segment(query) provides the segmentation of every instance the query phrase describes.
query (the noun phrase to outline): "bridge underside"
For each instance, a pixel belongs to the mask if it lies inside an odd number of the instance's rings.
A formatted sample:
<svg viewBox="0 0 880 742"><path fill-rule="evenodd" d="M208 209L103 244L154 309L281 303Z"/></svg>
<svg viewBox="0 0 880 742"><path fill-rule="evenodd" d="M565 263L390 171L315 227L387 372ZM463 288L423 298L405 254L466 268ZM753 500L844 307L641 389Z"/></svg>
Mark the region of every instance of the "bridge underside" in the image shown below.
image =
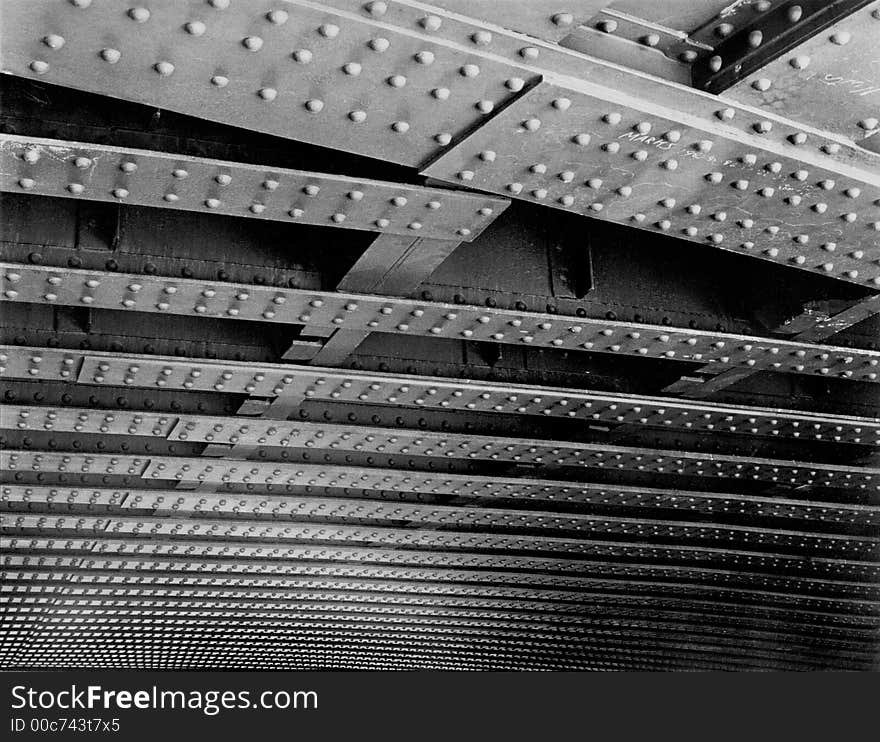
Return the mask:
<svg viewBox="0 0 880 742"><path fill-rule="evenodd" d="M880 63L880 2L537 0L532 2L363 0L8 0L2 4L1 217L0 416L0 667L206 669L870 670L880 659Z"/></svg>

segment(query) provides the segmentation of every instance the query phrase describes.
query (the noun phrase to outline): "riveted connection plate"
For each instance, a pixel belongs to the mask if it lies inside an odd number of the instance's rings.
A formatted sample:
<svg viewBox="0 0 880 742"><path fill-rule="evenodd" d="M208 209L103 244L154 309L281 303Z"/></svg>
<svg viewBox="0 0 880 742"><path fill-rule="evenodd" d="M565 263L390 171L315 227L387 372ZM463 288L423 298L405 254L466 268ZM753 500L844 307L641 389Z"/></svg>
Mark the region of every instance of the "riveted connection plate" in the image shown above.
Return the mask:
<svg viewBox="0 0 880 742"><path fill-rule="evenodd" d="M787 373L808 373L869 382L880 382L880 352L678 328L428 302L365 295L297 290L244 284L218 283L109 272L60 269L1 263L3 296L5 300L236 319L334 327L346 330L393 333L628 355L708 364L706 368L738 366Z"/></svg>
<svg viewBox="0 0 880 742"><path fill-rule="evenodd" d="M168 153L0 134L0 190L212 213L429 237L459 241L472 239L508 205L503 199L392 183L176 155Z"/></svg>
<svg viewBox="0 0 880 742"><path fill-rule="evenodd" d="M71 369L79 369L77 383L218 392L268 397L283 395L303 398L459 410L541 415L685 429L877 445L880 440L880 421L872 418L821 415L776 409L698 403L670 398L587 392L553 387L519 386L417 376L354 373L332 369L125 355L0 345L0 375L9 378L60 380L71 378Z"/></svg>
<svg viewBox="0 0 880 742"><path fill-rule="evenodd" d="M101 2L86 6L52 0L13 0L4 4L3 68L13 74L156 106L216 121L417 167L452 140L453 135L479 124L493 109L514 97L527 82L513 74L509 63L487 59L472 51L452 48L419 34L377 21L360 3L345 3L353 13L309 3L186 3L164 0L137 9Z"/></svg>
<svg viewBox="0 0 880 742"><path fill-rule="evenodd" d="M763 149L725 129L723 108L714 130L695 117L684 127L679 121L641 110L635 100L606 101L596 94L542 83L431 164L424 172L432 177L577 213L644 228L862 284L880 287L880 174L851 167L810 167L798 155L798 144ZM767 120L758 126L774 128Z"/></svg>
<svg viewBox="0 0 880 742"><path fill-rule="evenodd" d="M724 92L724 96L746 104L761 107L779 114L800 119L812 125L841 135L874 152L880 153L880 123L878 119L878 101L880 97L880 62L877 58L877 40L880 35L880 2L873 2L811 37L755 71Z"/></svg>

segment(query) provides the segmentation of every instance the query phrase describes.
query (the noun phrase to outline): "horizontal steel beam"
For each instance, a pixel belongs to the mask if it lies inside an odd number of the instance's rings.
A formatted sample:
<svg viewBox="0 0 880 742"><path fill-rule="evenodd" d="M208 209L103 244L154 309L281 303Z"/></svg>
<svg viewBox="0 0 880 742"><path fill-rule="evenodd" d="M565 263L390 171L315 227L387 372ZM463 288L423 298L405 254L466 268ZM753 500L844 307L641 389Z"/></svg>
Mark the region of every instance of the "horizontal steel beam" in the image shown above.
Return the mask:
<svg viewBox="0 0 880 742"><path fill-rule="evenodd" d="M221 456L229 453L246 457L260 457L260 451L277 459L285 450L344 451L381 454L387 456L418 456L500 462L529 466L555 465L583 469L637 472L759 482L788 487L830 487L874 494L880 491L880 468L734 456L719 454L555 440L476 435L301 421L289 422L257 418L187 415L111 409L17 405L6 403L0 410L0 430L37 431L160 438L164 440L210 444L204 455ZM870 509L848 507L828 512L827 517L870 517ZM766 500L758 498L753 502L786 504L785 498L774 497ZM821 500L821 493L811 492L812 500Z"/></svg>
<svg viewBox="0 0 880 742"><path fill-rule="evenodd" d="M508 206L505 199L424 187L201 158L168 153L75 142L0 134L0 190L4 191L214 213L298 223L428 237L458 242L472 239Z"/></svg>
<svg viewBox="0 0 880 742"><path fill-rule="evenodd" d="M880 444L880 419L796 412L787 410L726 405L658 397L589 392L561 388L511 385L408 375L375 374L297 366L140 355L0 345L0 375L10 378L50 381L75 381L79 384L231 393L253 396L310 399L500 413L525 414L704 431L871 445Z"/></svg>
<svg viewBox="0 0 880 742"><path fill-rule="evenodd" d="M388 557L388 551L373 550L368 559L350 549L326 549L322 558L308 556L293 560L256 560L197 556L141 556L135 553L116 557L96 552L64 557L43 556L37 551L26 554L9 553L0 559L0 564L7 573L23 578L37 570L53 569L73 575L82 571L112 574L141 574L185 576L199 575L208 580L217 575L253 580L278 580L288 576L322 577L326 578L351 577L391 580L446 581L473 584L531 585L536 588L586 589L597 580L635 581L646 586L657 583L701 585L829 597L855 597L868 600L877 599L880 589L871 583L771 575L767 573L641 563L621 563L511 556L502 558L458 552L448 560L458 568L443 564L445 552L421 552L409 555L409 562L397 563ZM501 561L506 569L491 568L488 563Z"/></svg>
<svg viewBox="0 0 880 742"><path fill-rule="evenodd" d="M874 581L880 576L880 567L874 562L850 560L844 561L817 555L810 558L757 551L708 550L693 546L644 545L622 542L583 541L583 554L576 556L543 556L535 553L495 551L480 551L476 544L462 546L453 551L425 545L417 549L400 549L395 544L347 545L343 543L321 544L286 542L257 542L244 539L234 540L186 538L180 536L144 538L139 534L123 535L103 532L86 537L70 534L7 535L2 541L4 548L15 553L53 554L78 550L104 557L108 555L188 558L192 559L215 558L242 560L315 560L330 559L354 562L454 568L521 569L536 571L562 571L576 573L591 569L597 559L614 570L614 563L619 561L621 570L614 573L647 576L635 567L653 562L668 567L695 569L750 571L773 575L815 577L829 582ZM626 567L632 567L634 571L626 572Z"/></svg>
<svg viewBox="0 0 880 742"><path fill-rule="evenodd" d="M155 609L166 607L212 607L252 609L281 609L296 610L301 606L311 606L326 611L338 603L375 606L380 612L413 606L483 612L510 611L530 616L567 617L576 623L585 609L595 604L610 606L650 606L661 612L668 609L737 615L744 617L773 618L788 625L823 622L842 627L851 626L876 632L880 619L876 610L849 610L840 603L815 599L795 599L774 604L760 601L749 603L724 600L722 596L684 591L652 594L600 593L582 593L578 599L569 601L543 600L539 594L524 599L478 595L462 595L431 592L371 590L367 587L345 587L284 590L234 589L200 590L184 587L142 587L71 585L46 583L0 586L0 604L31 606L48 603L55 608L76 605L123 607L139 604Z"/></svg>
<svg viewBox="0 0 880 742"><path fill-rule="evenodd" d="M479 611L438 610L428 607L404 607L382 611L367 610L363 604L335 605L328 610L298 607L297 618L302 621L367 623L399 627L435 626L527 632L551 631L559 635L574 636L607 627L640 629L666 632L670 634L703 634L713 637L739 636L759 640L768 639L780 645L791 644L809 647L827 647L859 654L872 653L878 630L816 625L788 626L781 630L777 622L757 618L662 611L654 613L648 608L604 608L600 605L584 608L576 618L561 615L544 617L517 613L500 613L482 616ZM14 625L36 620L66 619L80 623L110 624L130 620L145 626L167 623L223 622L229 625L256 621L285 623L291 616L276 609L202 608L194 605L181 608L153 608L135 603L127 606L97 604L89 606L53 605L10 605L0 623Z"/></svg>
<svg viewBox="0 0 880 742"><path fill-rule="evenodd" d="M311 325L363 332L378 332L539 347L681 361L720 366L789 373L812 374L866 382L880 382L880 351L651 325L420 301L390 297L165 278L148 275L52 268L0 262L3 298L9 301L181 315L304 325L306 335Z"/></svg>
<svg viewBox="0 0 880 742"><path fill-rule="evenodd" d="M257 625L256 632L274 633L285 629L370 630L417 636L458 634L475 637L498 636L500 640L522 636L530 638L576 641L582 636L619 636L623 631L636 637L665 638L692 637L697 645L713 644L720 647L738 644L744 647L754 647L766 652L789 652L802 656L850 658L857 660L871 659L874 653L869 644L858 649L855 644L813 638L809 643L793 637L743 628L735 630L689 626L660 621L650 622L623 620L612 617L601 619L585 618L579 626L567 626L536 622L473 621L435 617L431 622L416 618L347 614L299 614L294 618L283 619L271 613L258 611L243 614L196 611L189 614L152 615L137 611L111 609L53 609L51 613L15 614L0 619L0 624L12 633L22 633L42 628L57 632L75 630L79 636L86 632L99 637L110 632L154 632L160 636L172 632L214 634L247 632Z"/></svg>

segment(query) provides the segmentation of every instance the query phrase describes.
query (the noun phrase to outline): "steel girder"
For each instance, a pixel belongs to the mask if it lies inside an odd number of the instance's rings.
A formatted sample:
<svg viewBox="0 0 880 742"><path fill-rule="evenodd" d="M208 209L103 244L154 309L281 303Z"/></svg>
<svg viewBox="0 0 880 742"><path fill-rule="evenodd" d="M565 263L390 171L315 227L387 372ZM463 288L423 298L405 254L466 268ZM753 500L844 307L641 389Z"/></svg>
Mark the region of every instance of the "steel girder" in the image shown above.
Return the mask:
<svg viewBox="0 0 880 742"><path fill-rule="evenodd" d="M9 404L2 411L0 662L4 667L607 669L870 669L876 665L880 612L877 464L880 419L833 412L851 393L862 411L873 406L878 351L838 332L876 318L880 197L869 74L859 72L877 3L804 4L796 19L790 3L707 4L697 11L680 3L534 3L502 13L485 2L251 2L13 2L4 7L2 69L22 77L120 99L277 136L410 167L407 183L371 176L361 161L346 175L306 168L180 154L146 134L141 149L16 127L2 135L2 188L32 202L102 201L119 209L179 210L181 219L242 218L249 224L381 233L342 279L304 289L136 272L43 266L40 251L1 264L11 343L0 350ZM551 313L442 302L415 291L453 250L485 243L519 207L512 200L641 228L646 241L665 235L769 260L829 287L834 311L792 319L768 336ZM454 341L491 359L525 348L523 367L547 352L558 362L605 363L610 375L677 367L662 394L597 392L586 373L539 385L477 381L467 363L448 362L451 373L342 370L356 346L379 337L418 358ZM92 349L92 322L114 319L125 334L140 320L162 333L189 318L177 356ZM188 337L232 345L255 329L287 335L265 363L214 359ZM760 387L761 373L800 391L778 407L700 401L738 382ZM676 60L673 83L642 73L592 33ZM117 249L118 234L107 244L75 244L71 249ZM221 249L213 265L238 262ZM819 83L830 98L813 106Z"/></svg>

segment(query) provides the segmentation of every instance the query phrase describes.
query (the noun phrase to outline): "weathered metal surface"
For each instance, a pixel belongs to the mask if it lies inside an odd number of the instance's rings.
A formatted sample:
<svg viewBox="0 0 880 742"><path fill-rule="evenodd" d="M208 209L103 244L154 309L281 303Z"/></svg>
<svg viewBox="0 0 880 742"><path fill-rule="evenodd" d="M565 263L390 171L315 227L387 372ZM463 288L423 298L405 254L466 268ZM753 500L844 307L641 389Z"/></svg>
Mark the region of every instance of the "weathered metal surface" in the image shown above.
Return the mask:
<svg viewBox="0 0 880 742"><path fill-rule="evenodd" d="M107 272L64 270L0 262L4 300L102 308L309 325L361 332L381 332L552 348L684 361L723 367L734 366L788 373L808 373L866 382L880 382L880 351L829 346L676 328L515 311L336 292L318 292L253 285L206 282Z"/></svg>
<svg viewBox="0 0 880 742"><path fill-rule="evenodd" d="M519 32L532 37L558 42L570 33L576 26L590 18L597 11L610 4L610 0L532 0L528 2L499 2L495 0L434 0L428 5L420 2L418 6L428 10L432 4L439 10L460 14L499 27ZM388 3L367 3L365 11L375 15L377 5L384 6L386 10L377 17L383 17L389 8ZM421 27L432 27L441 18L435 15L433 21L426 21ZM393 12L398 3L394 3L391 8Z"/></svg>
<svg viewBox="0 0 880 742"><path fill-rule="evenodd" d="M419 165L460 132L479 124L492 110L510 100L525 83L520 77L513 81L510 64L481 57L475 42L470 52L435 42L420 25L411 30L385 23L360 2L344 2L341 12L314 3L286 2L279 7L240 3L190 4L167 0L150 2L150 8L121 9L109 3L76 4L51 0L14 0L4 4L3 68L15 74L174 110L225 123L411 165ZM417 18L427 17L419 8Z"/></svg>
<svg viewBox="0 0 880 742"><path fill-rule="evenodd" d="M760 482L775 486L800 487L829 487L867 492L877 492L879 471L875 468L724 455L720 454L594 444L569 441L449 433L300 421L289 423L256 418L182 415L156 415L120 410L44 407L7 404L0 408L0 428L11 430L92 433L120 436L151 436L177 441L209 443L219 448L209 456L232 452L234 446L253 449L255 455L274 448L368 452L390 456L401 455L504 462L529 466L555 465L585 469L647 472L659 475L678 475ZM845 515L835 509L834 516Z"/></svg>
<svg viewBox="0 0 880 742"><path fill-rule="evenodd" d="M547 387L525 387L415 376L345 372L334 369L153 357L39 348L0 346L1 373L8 378L52 380L75 380L83 384L219 392L271 397L301 395L305 398L461 410L541 415L687 429L876 445L880 440L880 421L869 418L812 414L784 410L694 403L667 398L595 393Z"/></svg>
<svg viewBox="0 0 880 742"><path fill-rule="evenodd" d="M808 124L840 135L875 153L880 153L880 124L878 120L877 102L880 97L880 61L877 57L877 39L880 34L880 3L875 1L867 3L855 3L863 7L793 46L787 46L776 59L759 59L757 65L750 65L737 74L736 83L724 91L724 97L800 119Z"/></svg>
<svg viewBox="0 0 880 742"><path fill-rule="evenodd" d="M150 206L326 226L424 236L458 242L472 239L506 207L505 200L437 189L308 172L181 156L168 153L0 134L0 189L5 191Z"/></svg>
<svg viewBox="0 0 880 742"><path fill-rule="evenodd" d="M754 148L754 144L724 127L725 109L719 106L713 128L693 117L686 126L662 113L645 113L634 100L609 103L587 88L582 92L546 83L539 85L436 160L424 172L432 177L569 211L652 230L862 284L880 287L880 175L867 169L844 168L799 151L800 145ZM758 122L756 126L773 130L772 121ZM804 132L792 131L791 137L810 139Z"/></svg>

